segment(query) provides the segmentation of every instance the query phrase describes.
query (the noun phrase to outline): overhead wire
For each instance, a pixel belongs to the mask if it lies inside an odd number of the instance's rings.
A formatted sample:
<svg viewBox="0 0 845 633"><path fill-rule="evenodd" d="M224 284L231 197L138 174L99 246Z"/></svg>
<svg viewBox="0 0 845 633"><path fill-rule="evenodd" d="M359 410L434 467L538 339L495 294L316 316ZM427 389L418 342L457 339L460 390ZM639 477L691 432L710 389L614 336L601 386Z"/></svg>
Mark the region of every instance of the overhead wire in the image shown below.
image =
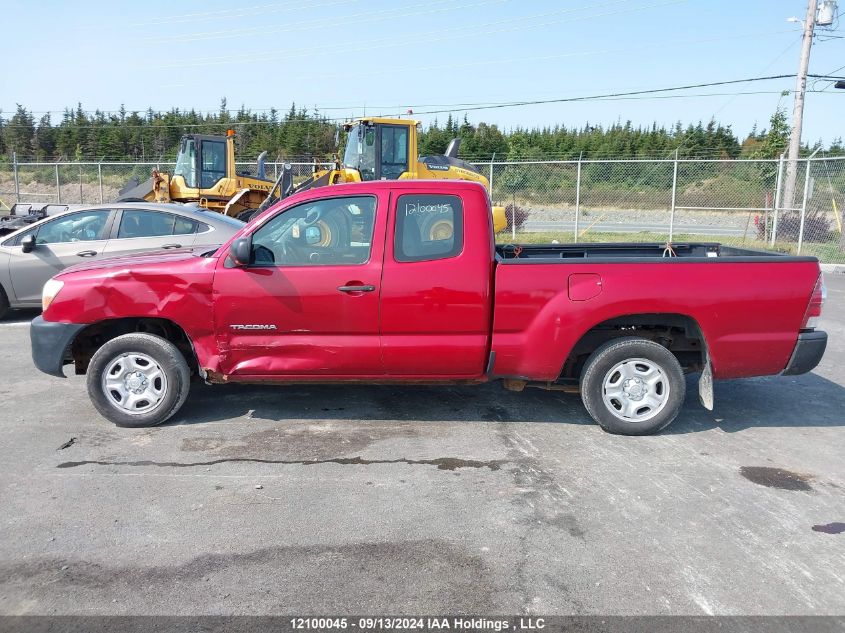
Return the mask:
<svg viewBox="0 0 845 633"><path fill-rule="evenodd" d="M457 3L453 0L429 0L423 9L418 3L396 6L376 13L371 10L350 14L287 23L275 26L267 25L226 29L215 31L183 34L150 39L150 43L175 43L205 41L243 37L254 35L266 36L272 33L299 32L316 29L322 29L353 24L366 24L430 14L476 7L491 4L500 4L507 0L478 0L474 2Z"/></svg>
<svg viewBox="0 0 845 633"><path fill-rule="evenodd" d="M470 106L455 106L451 103L447 108L414 112L414 116L425 114L435 114L487 110L556 103L603 100L614 98L629 97L644 95L655 95L669 92L693 89L783 79L793 75L773 75L769 76L710 82L632 91L616 92L584 96L564 97L559 98L482 104ZM126 128L154 128L159 129L205 127L211 125L266 125L268 121L243 121L231 120L223 122L205 122L193 124L164 124L122 125ZM290 119L281 121L280 124L292 122L314 123L316 119ZM345 121L347 117L321 117L319 121L331 122L340 121ZM78 126L77 129L88 129L102 127L98 125ZM26 127L7 124L3 127Z"/></svg>
<svg viewBox="0 0 845 633"><path fill-rule="evenodd" d="M542 28L563 22L569 23L627 13L686 2L686 0L663 0L665 1L614 11L610 11L554 20L549 20L550 16L571 14L580 11L594 9L593 4L516 18L504 19L478 24L439 28L437 35L425 34L425 41L429 44L440 41L452 41L458 33L466 32L470 36L474 37L506 33L511 34L529 29ZM172 68L183 68L240 63L263 62L276 62L281 54L285 61L301 57L313 56L313 52L300 50L292 52L286 49L263 50L259 53L246 53L235 55L227 55L185 60L166 66ZM356 46L356 42L348 42L321 49L322 55L331 55L333 51L347 54L405 46L408 38L421 37L423 35L410 33L400 40L388 39L379 43ZM613 0L605 6L627 3L632 0ZM523 24L534 20L543 20L540 24Z"/></svg>
<svg viewBox="0 0 845 633"><path fill-rule="evenodd" d="M175 15L169 15L165 18L147 21L134 21L128 24L133 27L164 26L185 23L193 23L212 20L229 19L235 19L241 17L255 17L256 13L260 11L262 16L271 13L284 13L309 9L318 9L345 4L355 3L360 0L332 0L327 2L311 1L293 6L290 2L278 2L248 7L239 7L235 8ZM102 29L102 25L90 28Z"/></svg>

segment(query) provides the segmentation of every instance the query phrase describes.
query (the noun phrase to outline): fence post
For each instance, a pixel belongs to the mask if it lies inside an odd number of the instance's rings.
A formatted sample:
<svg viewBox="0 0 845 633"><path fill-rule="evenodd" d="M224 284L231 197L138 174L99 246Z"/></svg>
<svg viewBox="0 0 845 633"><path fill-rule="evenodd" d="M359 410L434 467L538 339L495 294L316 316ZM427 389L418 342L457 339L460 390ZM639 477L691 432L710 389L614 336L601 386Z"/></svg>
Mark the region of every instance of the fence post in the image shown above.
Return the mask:
<svg viewBox="0 0 845 633"><path fill-rule="evenodd" d="M491 157L489 169L489 186L490 190L489 193L492 202L493 196L494 170L495 151Z"/></svg>
<svg viewBox="0 0 845 633"><path fill-rule="evenodd" d="M81 164L78 164L79 172L79 188L80 200L80 204L84 204L83 188L82 177L82 168Z"/></svg>
<svg viewBox="0 0 845 633"><path fill-rule="evenodd" d="M578 243L579 233L580 205L581 176L582 172L582 161L583 151L579 156L577 165L576 184L575 216L574 229L574 242Z"/></svg>
<svg viewBox="0 0 845 633"><path fill-rule="evenodd" d="M776 183L776 188L774 206L774 212L771 242L771 246L774 246L776 239L777 230L780 206L781 204L781 187L783 174L785 153L780 155Z"/></svg>
<svg viewBox="0 0 845 633"><path fill-rule="evenodd" d="M20 202L20 191L18 169L18 165L16 156L16 152L13 152L13 164L14 182L15 188L16 202Z"/></svg>
<svg viewBox="0 0 845 633"><path fill-rule="evenodd" d="M800 255L802 250L805 222L806 211L809 195L811 164L812 159L821 148L817 148L806 161L805 174L805 179L802 204L798 241L798 245L797 254Z"/></svg>
<svg viewBox="0 0 845 633"><path fill-rule="evenodd" d="M55 165L56 186L57 198L57 204L61 204L61 188L60 181L59 166L58 161Z"/></svg>
<svg viewBox="0 0 845 633"><path fill-rule="evenodd" d="M102 172L102 163L98 161L98 172L99 188L99 192L100 204L104 203L103 181Z"/></svg>
<svg viewBox="0 0 845 633"><path fill-rule="evenodd" d="M678 171L678 149L676 149L674 161L673 176L670 213L669 234L668 241L671 242L673 237L676 200L677 181Z"/></svg>

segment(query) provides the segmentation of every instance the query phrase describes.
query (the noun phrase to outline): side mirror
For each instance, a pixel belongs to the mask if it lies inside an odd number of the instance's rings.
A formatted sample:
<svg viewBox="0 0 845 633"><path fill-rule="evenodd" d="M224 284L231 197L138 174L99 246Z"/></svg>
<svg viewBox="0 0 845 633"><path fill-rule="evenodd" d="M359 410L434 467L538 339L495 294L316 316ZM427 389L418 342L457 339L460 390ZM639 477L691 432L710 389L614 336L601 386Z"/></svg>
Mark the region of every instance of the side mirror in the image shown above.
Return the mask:
<svg viewBox="0 0 845 633"><path fill-rule="evenodd" d="M20 244L22 248L22 253L30 253L35 249L36 245L36 239L34 235L30 234L21 239Z"/></svg>
<svg viewBox="0 0 845 633"><path fill-rule="evenodd" d="M239 238L233 241L229 249L229 256L237 267L245 267L250 264L252 249L251 239L248 237L243 238Z"/></svg>

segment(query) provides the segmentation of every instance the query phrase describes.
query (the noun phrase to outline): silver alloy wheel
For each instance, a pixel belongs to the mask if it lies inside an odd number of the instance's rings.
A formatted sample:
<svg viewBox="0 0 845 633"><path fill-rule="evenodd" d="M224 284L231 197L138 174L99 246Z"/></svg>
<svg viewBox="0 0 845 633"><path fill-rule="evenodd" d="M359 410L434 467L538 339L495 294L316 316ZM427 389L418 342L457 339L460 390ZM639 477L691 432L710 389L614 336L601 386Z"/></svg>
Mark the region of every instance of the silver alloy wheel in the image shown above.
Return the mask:
<svg viewBox="0 0 845 633"><path fill-rule="evenodd" d="M656 362L643 358L632 358L619 362L605 374L602 385L602 398L606 407L615 417L627 422L641 422L651 419L663 410L669 400L670 387L668 377L662 368Z"/></svg>
<svg viewBox="0 0 845 633"><path fill-rule="evenodd" d="M162 402L167 392L167 381L164 371L154 359L144 353L124 353L110 362L102 376L102 389L108 401L121 411L136 415L150 412Z"/></svg>

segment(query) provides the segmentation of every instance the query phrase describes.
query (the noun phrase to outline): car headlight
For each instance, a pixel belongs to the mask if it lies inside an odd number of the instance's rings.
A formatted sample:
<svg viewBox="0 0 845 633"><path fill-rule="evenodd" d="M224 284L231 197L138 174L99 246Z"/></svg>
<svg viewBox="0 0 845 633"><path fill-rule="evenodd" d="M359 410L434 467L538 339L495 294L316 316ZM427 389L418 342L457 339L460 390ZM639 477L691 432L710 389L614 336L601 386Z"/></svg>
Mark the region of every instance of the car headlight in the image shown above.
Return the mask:
<svg viewBox="0 0 845 633"><path fill-rule="evenodd" d="M63 287L64 282L56 279L50 279L45 284L42 291L42 310L46 311L48 307Z"/></svg>

